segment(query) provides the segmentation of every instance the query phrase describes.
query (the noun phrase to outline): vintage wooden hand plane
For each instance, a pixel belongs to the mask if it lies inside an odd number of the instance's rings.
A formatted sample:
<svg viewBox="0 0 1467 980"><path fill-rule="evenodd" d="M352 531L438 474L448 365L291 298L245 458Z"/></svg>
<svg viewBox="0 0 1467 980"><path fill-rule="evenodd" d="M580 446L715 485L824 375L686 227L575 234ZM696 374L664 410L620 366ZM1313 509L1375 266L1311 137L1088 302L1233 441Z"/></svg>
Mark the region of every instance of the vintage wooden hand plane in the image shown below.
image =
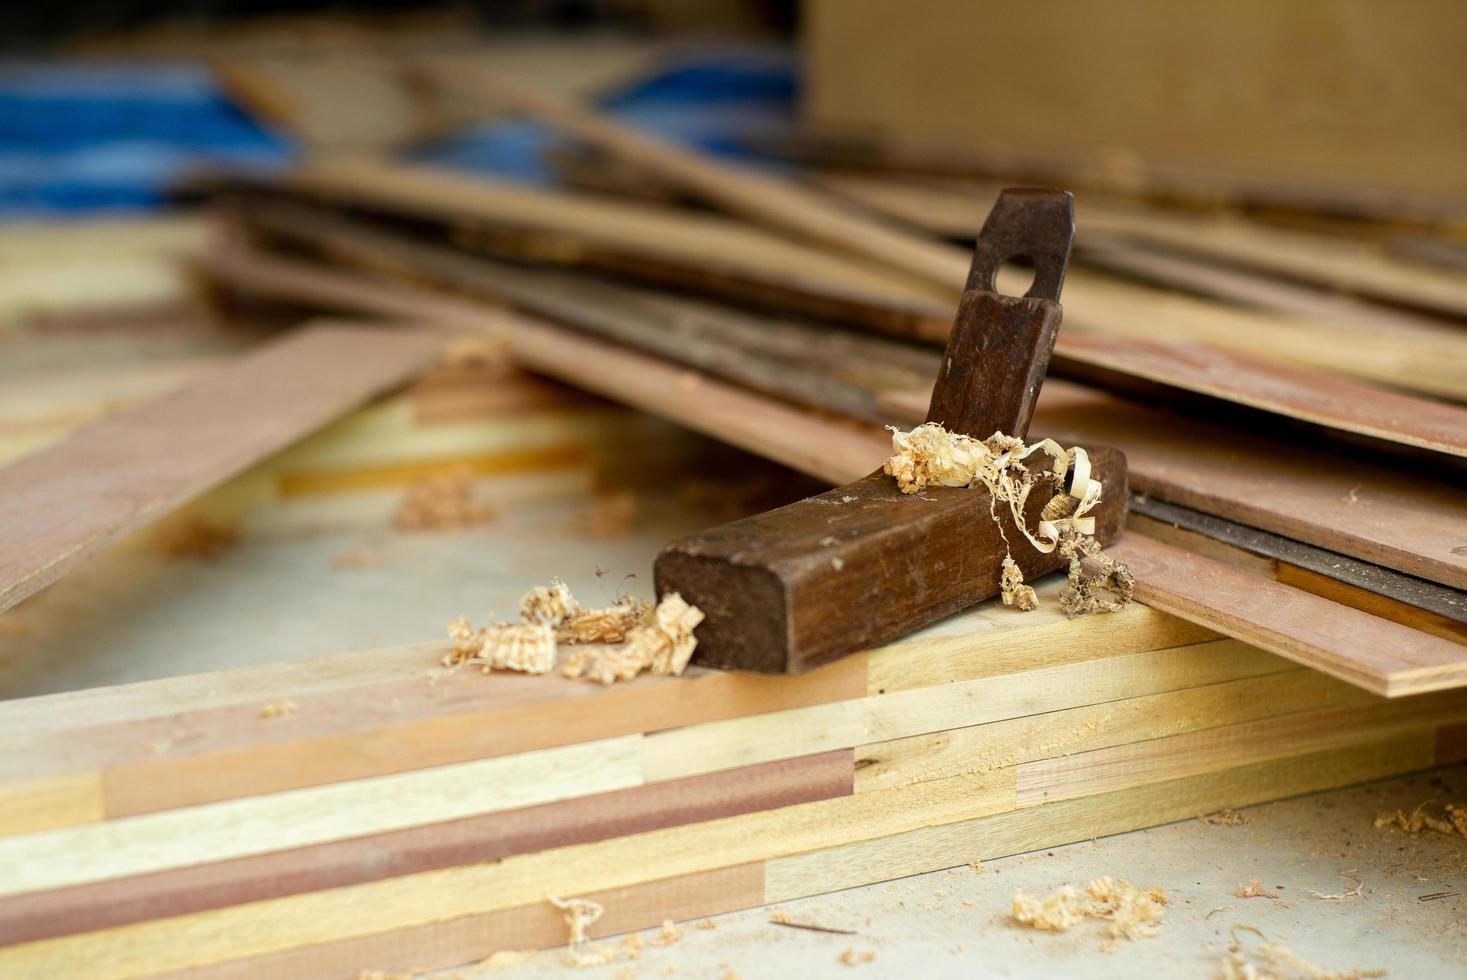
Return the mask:
<svg viewBox="0 0 1467 980"><path fill-rule="evenodd" d="M879 470L861 480L781 508L674 541L660 555L654 568L658 595L676 591L706 614L697 631L696 663L760 671L797 673L895 638L998 593L1003 557L1010 553L1027 579L1052 571L1067 563L1057 550L1045 553L1035 548L1015 524L1006 505L993 508L986 488L931 486L915 494L902 493L892 477ZM1024 439L1062 320L1059 298L1074 234L1072 195L1062 191L1011 189L1000 195L981 232L927 417L954 432L984 440L997 431ZM1096 538L1104 544L1121 532L1127 506L1126 465L1122 452L1108 447L1087 447L1092 476L1105 488L1093 510ZM998 294L995 280L1000 267L1017 259L1034 265L1034 283L1023 298ZM1034 528L1047 501L1068 488L1054 486L1049 493L1031 493L1024 511L1026 526Z"/></svg>

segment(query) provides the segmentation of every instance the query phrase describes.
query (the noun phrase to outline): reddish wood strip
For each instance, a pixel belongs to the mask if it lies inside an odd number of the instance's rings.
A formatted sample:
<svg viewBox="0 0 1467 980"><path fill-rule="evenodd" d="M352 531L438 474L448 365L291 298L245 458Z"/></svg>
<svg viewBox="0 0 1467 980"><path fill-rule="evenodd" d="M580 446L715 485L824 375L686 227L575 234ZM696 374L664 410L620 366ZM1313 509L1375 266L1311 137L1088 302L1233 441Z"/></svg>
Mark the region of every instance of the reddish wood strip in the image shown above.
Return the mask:
<svg viewBox="0 0 1467 980"><path fill-rule="evenodd" d="M440 968L479 961L501 950L534 950L566 942L566 928L561 914L547 903L528 906L285 951L276 954L161 975L156 980L318 980L357 980L365 969L391 973L419 968ZM764 900L764 867L762 861L578 896L602 903L606 914L588 929L589 935L598 938L653 926L666 919L683 921L761 905Z"/></svg>
<svg viewBox="0 0 1467 980"><path fill-rule="evenodd" d="M848 795L853 792L853 754L845 749L525 808L233 860L31 894L0 900L0 946L122 925L460 865L497 860L509 856Z"/></svg>
<svg viewBox="0 0 1467 980"><path fill-rule="evenodd" d="M1136 598L1153 607L1264 648L1387 697L1467 685L1467 646L1403 626L1281 583L1265 579L1138 534L1130 534L1109 548L1112 556L1130 565L1137 579Z"/></svg>
<svg viewBox="0 0 1467 980"><path fill-rule="evenodd" d="M373 395L405 381L432 362L444 340L433 333L322 325L298 331L246 353L220 370L173 393L104 419L63 441L0 470L0 542L0 611L50 584L93 553L161 517L180 504L304 436Z"/></svg>

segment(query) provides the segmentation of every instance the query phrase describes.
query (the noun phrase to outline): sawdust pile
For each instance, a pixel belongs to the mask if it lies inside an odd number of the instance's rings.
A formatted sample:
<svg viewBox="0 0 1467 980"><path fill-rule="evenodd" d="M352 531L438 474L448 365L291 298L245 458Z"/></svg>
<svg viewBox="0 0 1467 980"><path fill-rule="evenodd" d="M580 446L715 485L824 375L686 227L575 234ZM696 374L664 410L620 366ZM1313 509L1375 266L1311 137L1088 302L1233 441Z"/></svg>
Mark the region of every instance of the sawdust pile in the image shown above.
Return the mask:
<svg viewBox="0 0 1467 980"><path fill-rule="evenodd" d="M1109 947L1123 939L1132 940L1154 936L1164 916L1167 896L1160 888L1139 889L1128 881L1113 879L1107 876L1091 881L1081 893L1067 885L1044 897L1035 896L1021 889L1016 891L1013 900L1012 917L1019 923L1041 931L1066 931L1088 917L1108 921Z"/></svg>
<svg viewBox="0 0 1467 980"><path fill-rule="evenodd" d="M892 428L894 453L885 463L883 472L895 478L902 493L916 493L931 485L987 489L991 514L1008 548L1012 548L999 515L999 505L1007 505L1011 519L1035 550L1048 555L1056 550L1068 560L1068 581L1059 598L1067 616L1118 611L1132 600L1135 581L1128 567L1105 556L1094 537L1095 519L1089 513L1099 503L1103 489L1101 482L1091 478L1089 456L1079 446L1067 450L1048 439L1030 445L999 432L982 441L956 434L935 423L927 423L906 432ZM1010 552L1003 561L1000 589L1004 603L1026 611L1037 607L1039 601ZM1025 510L1031 493L1050 493L1033 530L1025 521ZM1051 460L1047 469L1033 469L1025 462L1036 456Z"/></svg>
<svg viewBox="0 0 1467 980"><path fill-rule="evenodd" d="M1287 947L1263 939L1255 949L1248 951L1237 935L1238 928L1257 933L1262 938L1262 933L1250 926L1241 926L1233 931L1233 942L1221 962L1223 980L1364 980L1388 975L1384 969L1361 969L1346 971L1336 971L1323 968L1309 962Z"/></svg>
<svg viewBox="0 0 1467 980"><path fill-rule="evenodd" d="M1409 815L1403 810L1381 812L1373 822L1376 828L1397 827L1410 834L1418 834L1426 830L1467 839L1467 804L1445 804L1442 816L1435 816L1424 811L1428 804L1422 803Z"/></svg>
<svg viewBox="0 0 1467 980"><path fill-rule="evenodd" d="M473 472L469 467L455 467L424 475L408 486L393 517L393 526L403 531L439 531L452 530L484 523L494 516L494 509L474 499Z"/></svg>
<svg viewBox="0 0 1467 980"><path fill-rule="evenodd" d="M582 608L563 581L554 578L548 586L535 586L521 600L519 624L494 623L477 629L463 616L449 625L448 633L454 647L443 659L444 666L477 665L484 671L507 670L546 675L556 668L559 643L574 646L560 667L563 677L583 677L603 685L632 679L645 671L676 676L683 672L698 644L693 632L705 615L675 592L664 596L656 606L636 597L624 596L608 608Z"/></svg>

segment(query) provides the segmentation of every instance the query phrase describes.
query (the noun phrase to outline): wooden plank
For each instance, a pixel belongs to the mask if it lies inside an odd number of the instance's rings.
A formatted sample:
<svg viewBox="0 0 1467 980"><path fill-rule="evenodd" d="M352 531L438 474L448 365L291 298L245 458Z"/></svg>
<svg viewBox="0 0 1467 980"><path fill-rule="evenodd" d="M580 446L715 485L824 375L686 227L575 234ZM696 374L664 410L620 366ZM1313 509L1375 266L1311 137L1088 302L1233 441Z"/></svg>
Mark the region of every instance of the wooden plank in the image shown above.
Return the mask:
<svg viewBox="0 0 1467 980"><path fill-rule="evenodd" d="M0 899L0 946L95 930L506 857L847 795L852 792L852 753L846 749L557 802L332 841L251 857L205 862L164 871Z"/></svg>
<svg viewBox="0 0 1467 980"><path fill-rule="evenodd" d="M642 785L640 735L623 737L273 794L266 794L147 815L0 839L0 862L11 869L0 886L2 897L323 843L344 836L363 836L484 813L490 813Z"/></svg>
<svg viewBox="0 0 1467 980"><path fill-rule="evenodd" d="M1079 799L1046 804L964 822L936 825L898 834L773 859L767 862L765 902L777 902L926 872L1195 817L1217 810L1342 786L1429 767L1435 764L1435 734L1431 728L1381 741L1261 763Z"/></svg>
<svg viewBox="0 0 1467 980"><path fill-rule="evenodd" d="M18 783L0 784L0 836L27 834L40 830L89 823L104 819L104 795L101 777L96 772L75 772L50 776Z"/></svg>
<svg viewBox="0 0 1467 980"><path fill-rule="evenodd" d="M1077 798L1200 773L1405 734L1428 725L1440 725L1467 720L1467 704L1457 691L1446 695L1427 695L1380 704L1357 704L1291 714L1093 750L1020 764L1016 770L1018 806L1035 806L1052 801Z"/></svg>
<svg viewBox="0 0 1467 980"><path fill-rule="evenodd" d="M437 665L443 646L435 645L351 654L0 703L7 791L26 793L58 774L90 772L103 783L103 816L117 818L491 758L863 696L867 689L864 657L783 684L766 677L693 669L681 678L645 677L633 685L567 684L563 678L449 673ZM262 721L259 705L287 696L300 706L290 715Z"/></svg>
<svg viewBox="0 0 1467 980"><path fill-rule="evenodd" d="M284 980L360 980L364 969L409 973L421 967L449 967L484 960L496 952L554 947L567 941L563 914L543 901L511 909L463 916L451 920L389 930L357 938L289 948L276 953L160 975L167 980L256 980L263 975ZM667 919L683 922L763 904L763 863L753 863L592 892L582 896L605 907L603 918L587 927L587 936L596 939L655 926Z"/></svg>
<svg viewBox="0 0 1467 980"><path fill-rule="evenodd" d="M1140 535L1129 535L1110 549L1114 557L1130 565L1137 578L1137 599L1163 610L1280 653L1285 656L1388 697L1456 687L1467 683L1467 646L1396 624L1290 586L1268 581ZM1166 587L1160 590L1150 583L1165 579Z"/></svg>
<svg viewBox="0 0 1467 980"><path fill-rule="evenodd" d="M41 940L0 950L0 970L25 975L67 975L86 967L103 980L194 968L294 947L352 938L541 902L546 892L574 895L757 861L838 841L871 839L934 824L956 822L1013 809L1012 772L935 781L897 792L879 792L816 802L507 858L502 861L468 865L113 928L75 936Z"/></svg>
<svg viewBox="0 0 1467 980"><path fill-rule="evenodd" d="M101 421L65 441L0 469L0 497L7 501L0 519L0 538L7 543L0 557L0 611L56 580L91 554L161 517L171 509L277 451L376 394L403 382L429 364L442 346L443 338L431 332L413 333L337 325L320 325L288 336L244 355L220 372L192 383L180 390Z"/></svg>
<svg viewBox="0 0 1467 980"><path fill-rule="evenodd" d="M925 285L883 265L838 254L726 218L621 202L601 196L566 194L420 165L410 166L360 159L348 161L316 161L283 175L285 187L315 197L434 220L459 230L457 238L473 249L550 263L584 265L791 309L811 315L848 319L879 328L945 339L951 317L948 287Z"/></svg>
<svg viewBox="0 0 1467 980"><path fill-rule="evenodd" d="M1366 705L1379 700L1373 695L1320 673L1298 667L1290 670L985 723L857 746L855 791L862 792L973 772L986 771L1082 752L1336 704ZM1211 645L1220 657L1237 648L1225 642Z"/></svg>
<svg viewBox="0 0 1467 980"><path fill-rule="evenodd" d="M1170 543L1361 609L1437 635L1467 641L1467 594L1342 555L1148 497L1134 498L1128 513L1128 526Z"/></svg>

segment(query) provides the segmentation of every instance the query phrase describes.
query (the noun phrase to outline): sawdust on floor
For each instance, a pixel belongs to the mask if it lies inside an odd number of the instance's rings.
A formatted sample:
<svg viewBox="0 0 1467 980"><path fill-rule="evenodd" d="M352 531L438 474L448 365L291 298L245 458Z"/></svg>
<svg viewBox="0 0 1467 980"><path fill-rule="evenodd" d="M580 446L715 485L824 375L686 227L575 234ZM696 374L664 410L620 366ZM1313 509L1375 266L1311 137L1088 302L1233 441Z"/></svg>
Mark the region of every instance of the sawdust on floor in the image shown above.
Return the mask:
<svg viewBox="0 0 1467 980"><path fill-rule="evenodd" d="M393 527L403 531L442 531L459 529L487 522L495 515L493 509L475 499L472 468L465 466L458 466L422 475L407 487L393 517Z"/></svg>
<svg viewBox="0 0 1467 980"><path fill-rule="evenodd" d="M1165 914L1166 893L1159 888L1140 889L1129 882L1105 876L1091 881L1081 893L1067 884L1045 897L1035 896L1022 889L1016 890L1012 903L1012 918L1018 923L1042 931L1066 931L1089 917L1107 921L1108 941L1103 948L1109 948L1123 939L1132 940L1154 936Z"/></svg>

